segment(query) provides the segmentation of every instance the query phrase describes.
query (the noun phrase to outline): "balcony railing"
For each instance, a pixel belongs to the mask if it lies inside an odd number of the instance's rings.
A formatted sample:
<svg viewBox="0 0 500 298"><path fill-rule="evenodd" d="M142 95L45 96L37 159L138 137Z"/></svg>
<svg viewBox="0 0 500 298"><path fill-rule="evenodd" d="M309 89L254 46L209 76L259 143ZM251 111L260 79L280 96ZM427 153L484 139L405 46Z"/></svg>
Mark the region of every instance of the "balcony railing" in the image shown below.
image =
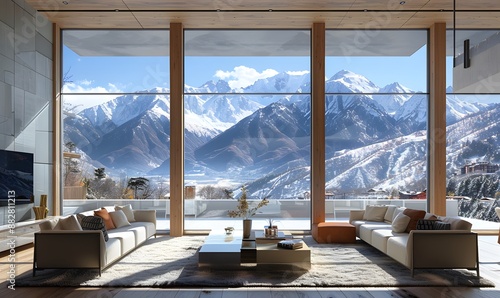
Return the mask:
<svg viewBox="0 0 500 298"><path fill-rule="evenodd" d="M227 211L236 209L237 200L213 200L191 199L184 202L186 229L201 230L207 229L206 221L211 220L210 228L216 227L235 226L236 229L242 220L229 217ZM268 205L261 208L253 218L256 226L264 226L267 219L271 218L279 222L288 229L306 230L310 228L311 200L281 199L271 201ZM170 207L170 200L103 200L64 200L63 211L64 215L72 214L96 209L107 206L131 204L133 209L147 209L156 210L158 219L161 224L158 229L169 229ZM337 200L325 200L326 221L348 220L350 210L363 210L368 205L380 204L395 205L408 208L426 210L427 200L371 199L341 199ZM447 216L458 216L458 200L447 200Z"/></svg>

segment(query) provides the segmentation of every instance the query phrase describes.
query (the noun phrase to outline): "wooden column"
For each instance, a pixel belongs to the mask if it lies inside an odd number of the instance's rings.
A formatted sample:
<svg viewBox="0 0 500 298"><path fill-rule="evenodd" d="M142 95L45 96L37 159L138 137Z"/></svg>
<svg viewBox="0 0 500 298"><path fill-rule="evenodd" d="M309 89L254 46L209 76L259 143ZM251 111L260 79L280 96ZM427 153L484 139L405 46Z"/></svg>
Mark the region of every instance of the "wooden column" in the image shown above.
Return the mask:
<svg viewBox="0 0 500 298"><path fill-rule="evenodd" d="M52 142L52 159L53 163L52 170L52 206L49 210L49 214L54 216L61 215L62 203L61 191L63 182L61 177L62 169L62 160L61 153L62 149L61 142L62 135L61 112L62 101L61 96L61 79L61 29L57 24L53 24L52 66L52 75L52 92L53 96L52 109L53 116L52 119L52 129L53 133Z"/></svg>
<svg viewBox="0 0 500 298"><path fill-rule="evenodd" d="M325 23L314 23L312 28L311 79L311 131L311 198L312 212L311 219L313 224L325 221Z"/></svg>
<svg viewBox="0 0 500 298"><path fill-rule="evenodd" d="M429 95L428 117L428 192L427 190L428 211L437 215L446 215L446 23L436 23L430 27L429 50Z"/></svg>
<svg viewBox="0 0 500 298"><path fill-rule="evenodd" d="M183 70L183 27L181 23L171 23L170 26L170 120L170 214L170 236L182 236L184 232L184 194L183 190L184 180L184 133L183 129L184 115L184 110L183 91L184 87Z"/></svg>

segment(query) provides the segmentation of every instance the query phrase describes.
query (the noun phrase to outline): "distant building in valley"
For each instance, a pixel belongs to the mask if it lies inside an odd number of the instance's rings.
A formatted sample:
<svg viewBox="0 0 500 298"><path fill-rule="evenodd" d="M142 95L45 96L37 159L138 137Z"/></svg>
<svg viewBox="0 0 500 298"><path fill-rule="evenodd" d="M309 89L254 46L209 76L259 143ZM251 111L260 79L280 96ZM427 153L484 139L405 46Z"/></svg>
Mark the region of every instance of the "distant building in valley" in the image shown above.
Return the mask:
<svg viewBox="0 0 500 298"><path fill-rule="evenodd" d="M399 191L399 199L426 199L426 190L424 190L420 192L411 191L413 192L407 192Z"/></svg>
<svg viewBox="0 0 500 298"><path fill-rule="evenodd" d="M489 162L472 162L474 163L469 163L465 165L461 168L461 175L476 173L495 173L495 172L500 170L500 165L496 164L493 164Z"/></svg>

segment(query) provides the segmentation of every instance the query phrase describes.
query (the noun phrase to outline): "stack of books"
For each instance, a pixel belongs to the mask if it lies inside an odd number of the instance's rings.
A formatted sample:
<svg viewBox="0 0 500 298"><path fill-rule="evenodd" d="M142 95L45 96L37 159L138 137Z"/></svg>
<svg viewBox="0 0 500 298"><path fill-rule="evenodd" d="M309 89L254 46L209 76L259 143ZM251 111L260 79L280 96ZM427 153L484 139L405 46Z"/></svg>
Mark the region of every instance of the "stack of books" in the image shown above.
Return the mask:
<svg viewBox="0 0 500 298"><path fill-rule="evenodd" d="M303 243L302 240L296 239L290 239L288 240L283 240L277 243L277 245L279 248L292 249L299 249L303 247Z"/></svg>

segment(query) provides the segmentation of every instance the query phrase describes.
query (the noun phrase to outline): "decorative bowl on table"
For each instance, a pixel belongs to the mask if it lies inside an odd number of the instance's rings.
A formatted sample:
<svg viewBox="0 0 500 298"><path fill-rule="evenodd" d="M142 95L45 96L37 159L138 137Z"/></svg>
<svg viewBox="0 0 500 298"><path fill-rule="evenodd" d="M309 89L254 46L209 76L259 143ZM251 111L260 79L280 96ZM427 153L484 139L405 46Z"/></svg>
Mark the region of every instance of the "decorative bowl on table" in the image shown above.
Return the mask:
<svg viewBox="0 0 500 298"><path fill-rule="evenodd" d="M226 227L225 229L224 227L226 235L231 235L234 230L234 228L232 227Z"/></svg>

